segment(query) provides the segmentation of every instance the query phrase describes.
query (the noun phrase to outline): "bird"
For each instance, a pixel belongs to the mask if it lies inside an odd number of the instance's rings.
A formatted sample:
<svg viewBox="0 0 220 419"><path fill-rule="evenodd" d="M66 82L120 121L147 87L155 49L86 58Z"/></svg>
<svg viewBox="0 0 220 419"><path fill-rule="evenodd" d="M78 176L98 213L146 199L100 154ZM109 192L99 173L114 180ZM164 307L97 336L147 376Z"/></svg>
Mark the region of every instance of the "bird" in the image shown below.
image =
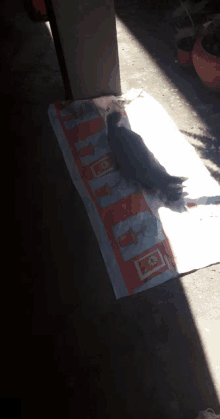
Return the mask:
<svg viewBox="0 0 220 419"><path fill-rule="evenodd" d="M133 185L140 189L140 188L154 192L159 192L160 196L165 197L167 202L176 202L182 197L183 191L183 182L189 178L183 177L171 176L166 172L165 168L161 165L148 148L140 135L129 129L124 126L118 126L121 119L121 113L117 111L114 111L107 116L107 128L108 144L110 148L110 153L115 170L119 170L121 175L126 181L128 185Z"/></svg>

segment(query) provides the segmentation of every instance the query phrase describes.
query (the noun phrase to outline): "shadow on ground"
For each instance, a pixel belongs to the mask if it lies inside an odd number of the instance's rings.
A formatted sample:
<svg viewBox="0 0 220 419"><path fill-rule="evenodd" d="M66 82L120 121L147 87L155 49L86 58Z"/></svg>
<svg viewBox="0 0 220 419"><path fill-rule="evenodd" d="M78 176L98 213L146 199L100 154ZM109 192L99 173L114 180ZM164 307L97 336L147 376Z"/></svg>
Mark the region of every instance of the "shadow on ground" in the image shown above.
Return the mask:
<svg viewBox="0 0 220 419"><path fill-rule="evenodd" d="M83 204L71 180L47 115L48 106L56 100L64 100L64 91L57 61L51 40L44 24L33 24L23 16L24 11L21 3L17 2L13 12L6 5L4 19L9 37L2 42L5 58L4 74L10 76L11 86L3 86L3 100L9 101L11 110L11 135L15 145L16 171L16 235L18 242L23 299L19 301L22 317L16 342L12 336L11 347L18 349L9 351L13 377L6 371L4 393L5 397L22 397L22 417L73 417L79 414L83 418L135 418L180 418L195 419L199 411L211 407L218 412L218 401L198 334L183 287L178 279L169 281L163 285L131 297L116 301L98 245ZM21 17L13 22L9 16L13 14Z"/></svg>

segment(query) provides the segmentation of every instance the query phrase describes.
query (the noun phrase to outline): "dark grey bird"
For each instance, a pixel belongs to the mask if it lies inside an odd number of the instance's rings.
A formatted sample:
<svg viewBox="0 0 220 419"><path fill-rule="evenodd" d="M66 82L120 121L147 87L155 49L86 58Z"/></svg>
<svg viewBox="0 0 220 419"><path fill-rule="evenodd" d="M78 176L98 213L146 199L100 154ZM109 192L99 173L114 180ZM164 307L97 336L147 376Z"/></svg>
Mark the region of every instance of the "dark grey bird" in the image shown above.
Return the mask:
<svg viewBox="0 0 220 419"><path fill-rule="evenodd" d="M188 179L184 177L177 177L169 175L161 164L157 160L147 147L144 142L141 136L123 126L118 126L122 115L118 112L114 111L113 113L108 115L107 119L108 139L108 143L110 147L114 166L116 170L120 170L121 175L129 185L133 184L139 188L141 187L149 191L158 192L166 197L167 201L174 202L181 198L183 191L183 187L182 183Z"/></svg>

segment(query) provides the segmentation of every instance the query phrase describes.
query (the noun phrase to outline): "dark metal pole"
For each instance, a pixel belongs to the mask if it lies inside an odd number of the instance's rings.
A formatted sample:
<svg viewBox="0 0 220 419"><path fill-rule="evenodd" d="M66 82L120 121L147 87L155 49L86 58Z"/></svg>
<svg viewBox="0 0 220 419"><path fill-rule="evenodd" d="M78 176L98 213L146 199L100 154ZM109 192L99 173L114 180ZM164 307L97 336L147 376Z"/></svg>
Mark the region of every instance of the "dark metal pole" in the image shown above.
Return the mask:
<svg viewBox="0 0 220 419"><path fill-rule="evenodd" d="M74 98L71 90L69 77L64 55L63 53L63 49L60 41L60 37L57 25L56 17L55 16L52 3L51 0L45 0L45 3L46 7L52 34L55 48L58 60L61 73L64 85L65 93L65 100L73 100Z"/></svg>
<svg viewBox="0 0 220 419"><path fill-rule="evenodd" d="M119 65L114 5L114 0L45 0L56 50L66 92L66 100L70 99L74 100L81 99L85 99L107 95L121 95Z"/></svg>

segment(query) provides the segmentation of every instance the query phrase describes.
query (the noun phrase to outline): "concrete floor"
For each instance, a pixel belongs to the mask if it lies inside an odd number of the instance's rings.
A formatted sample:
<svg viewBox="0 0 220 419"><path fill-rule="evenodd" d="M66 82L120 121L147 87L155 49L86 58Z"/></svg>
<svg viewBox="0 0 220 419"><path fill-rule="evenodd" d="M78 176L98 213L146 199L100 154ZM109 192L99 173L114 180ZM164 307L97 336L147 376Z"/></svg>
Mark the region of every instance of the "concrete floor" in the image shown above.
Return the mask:
<svg viewBox="0 0 220 419"><path fill-rule="evenodd" d="M26 15L21 2L17 1L13 10L9 2L5 2L4 11L5 36L1 44L5 59L2 82L2 100L8 103L11 115L11 132L15 147L16 169L16 231L21 254L22 300L22 317L19 327L19 356L13 353L14 371L21 366L20 373L8 374L5 380L5 397L22 397L22 417L72 417L93 418L178 418L196 419L199 411L212 407L216 413L220 413L220 352L218 336L220 321L220 264L193 272L142 293L116 301L96 240L82 202L72 183L47 115L48 104L64 99L64 90L57 60L49 31L44 23L33 24ZM183 71L176 61L176 53L172 29L165 33L165 25L149 9L139 11L133 6L120 12L117 22L122 88L124 93L132 87L143 88L161 103L187 138L194 146L215 179L220 180L219 162L220 94L208 92L201 84L193 69ZM9 75L11 84L3 82Z"/></svg>

